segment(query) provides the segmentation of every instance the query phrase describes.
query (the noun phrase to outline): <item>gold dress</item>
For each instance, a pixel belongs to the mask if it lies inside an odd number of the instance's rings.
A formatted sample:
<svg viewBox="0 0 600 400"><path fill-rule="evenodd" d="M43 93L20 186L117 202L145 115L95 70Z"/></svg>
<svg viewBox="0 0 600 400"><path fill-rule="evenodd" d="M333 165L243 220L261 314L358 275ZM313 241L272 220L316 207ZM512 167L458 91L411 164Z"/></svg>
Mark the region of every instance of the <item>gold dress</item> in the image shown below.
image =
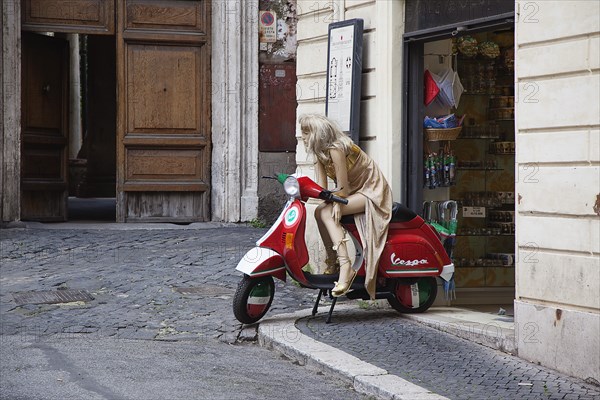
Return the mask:
<svg viewBox="0 0 600 400"><path fill-rule="evenodd" d="M365 212L353 215L362 242L366 274L365 286L372 300L375 298L377 271L379 258L384 248L387 236L389 222L391 218L392 200L392 192L384 176L373 160L356 145L354 144L350 152L346 156L346 163L349 183L348 194L360 193L367 198ZM335 181L336 177L333 162L324 165L326 175Z"/></svg>

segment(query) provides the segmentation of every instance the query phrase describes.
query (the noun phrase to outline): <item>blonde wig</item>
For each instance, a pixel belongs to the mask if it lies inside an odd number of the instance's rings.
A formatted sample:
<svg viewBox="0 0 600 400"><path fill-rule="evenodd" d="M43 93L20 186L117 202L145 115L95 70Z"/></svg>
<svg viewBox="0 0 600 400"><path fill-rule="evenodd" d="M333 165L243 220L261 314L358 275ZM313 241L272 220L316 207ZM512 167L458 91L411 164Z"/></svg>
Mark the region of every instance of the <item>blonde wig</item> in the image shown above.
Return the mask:
<svg viewBox="0 0 600 400"><path fill-rule="evenodd" d="M308 135L307 144L307 150L316 156L317 160L323 164L328 164L331 160L329 154L329 150L336 148L342 150L344 154L348 155L354 143L346 134L339 129L335 122L324 116L319 114L305 114L300 116L299 121L302 133Z"/></svg>

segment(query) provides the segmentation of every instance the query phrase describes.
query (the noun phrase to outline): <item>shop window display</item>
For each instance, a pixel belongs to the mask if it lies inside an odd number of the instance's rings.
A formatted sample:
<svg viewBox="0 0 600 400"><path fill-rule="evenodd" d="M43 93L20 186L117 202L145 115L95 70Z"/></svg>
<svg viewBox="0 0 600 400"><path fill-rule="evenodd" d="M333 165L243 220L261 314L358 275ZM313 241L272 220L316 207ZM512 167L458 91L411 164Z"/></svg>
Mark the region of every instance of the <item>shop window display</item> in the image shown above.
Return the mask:
<svg viewBox="0 0 600 400"><path fill-rule="evenodd" d="M425 44L425 63L426 75L431 74L433 79L425 78L424 152L424 198L429 220L448 226L449 215L440 216L438 211L450 201L456 202L458 211L454 225L455 235L447 249L451 253L456 267L455 280L457 291L457 304L461 304L461 293L480 290L496 293L489 298L490 303L510 302L514 299L515 249L515 188L514 73L514 31L507 30L500 32L486 32ZM439 84L440 75L449 70L457 75L452 78L455 103L431 94L436 92L434 83L438 84L440 94L445 91ZM456 125L434 126L427 118L438 121L453 117ZM479 296L479 303L485 303L485 296Z"/></svg>

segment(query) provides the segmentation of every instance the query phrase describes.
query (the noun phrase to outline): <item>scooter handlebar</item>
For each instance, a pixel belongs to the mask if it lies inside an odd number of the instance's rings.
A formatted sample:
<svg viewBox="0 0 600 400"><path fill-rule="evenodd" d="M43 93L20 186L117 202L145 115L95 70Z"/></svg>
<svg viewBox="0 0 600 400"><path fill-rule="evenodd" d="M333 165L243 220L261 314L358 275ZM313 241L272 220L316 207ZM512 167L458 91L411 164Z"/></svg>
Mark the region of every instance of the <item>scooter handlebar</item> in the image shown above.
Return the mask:
<svg viewBox="0 0 600 400"><path fill-rule="evenodd" d="M331 198L332 201L340 203L346 205L348 204L348 200L344 198L339 197L334 195L332 195Z"/></svg>
<svg viewBox="0 0 600 400"><path fill-rule="evenodd" d="M322 199L327 201L331 201L343 204L348 204L348 200L344 198L334 195L331 191L327 190L323 190L319 196Z"/></svg>

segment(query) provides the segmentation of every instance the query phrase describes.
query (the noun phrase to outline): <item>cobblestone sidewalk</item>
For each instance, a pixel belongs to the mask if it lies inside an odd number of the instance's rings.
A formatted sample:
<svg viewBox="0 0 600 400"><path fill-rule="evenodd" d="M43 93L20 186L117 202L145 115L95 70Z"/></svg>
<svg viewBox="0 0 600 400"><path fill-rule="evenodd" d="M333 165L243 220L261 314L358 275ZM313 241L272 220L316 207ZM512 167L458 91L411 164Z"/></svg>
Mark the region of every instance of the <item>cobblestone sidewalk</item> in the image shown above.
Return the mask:
<svg viewBox="0 0 600 400"><path fill-rule="evenodd" d="M301 332L318 340L331 345L413 383L452 399L502 399L600 399L600 388L498 351L472 343L398 316L395 311L383 309L364 310L359 308L349 311L342 311L335 313L331 323L325 325L325 315L321 314L299 320L296 324Z"/></svg>

